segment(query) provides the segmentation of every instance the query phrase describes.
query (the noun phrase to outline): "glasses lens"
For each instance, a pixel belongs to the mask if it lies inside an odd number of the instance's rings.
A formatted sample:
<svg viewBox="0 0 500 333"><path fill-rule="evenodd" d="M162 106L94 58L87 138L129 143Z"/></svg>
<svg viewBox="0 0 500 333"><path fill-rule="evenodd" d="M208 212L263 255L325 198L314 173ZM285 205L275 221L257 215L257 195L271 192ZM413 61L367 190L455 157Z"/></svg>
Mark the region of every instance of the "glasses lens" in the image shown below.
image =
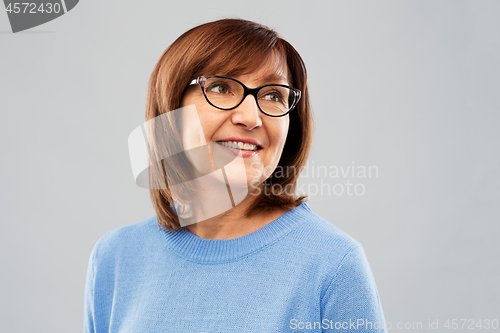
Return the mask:
<svg viewBox="0 0 500 333"><path fill-rule="evenodd" d="M258 102L261 109L266 113L273 116L279 116L287 113L294 105L296 98L296 92L286 87L275 85L267 86L260 89L258 95Z"/></svg>
<svg viewBox="0 0 500 333"><path fill-rule="evenodd" d="M227 109L235 107L241 100L243 96L244 92L244 88L237 82L228 78L211 77L207 79L205 83L205 93L208 100L214 105L220 108Z"/></svg>

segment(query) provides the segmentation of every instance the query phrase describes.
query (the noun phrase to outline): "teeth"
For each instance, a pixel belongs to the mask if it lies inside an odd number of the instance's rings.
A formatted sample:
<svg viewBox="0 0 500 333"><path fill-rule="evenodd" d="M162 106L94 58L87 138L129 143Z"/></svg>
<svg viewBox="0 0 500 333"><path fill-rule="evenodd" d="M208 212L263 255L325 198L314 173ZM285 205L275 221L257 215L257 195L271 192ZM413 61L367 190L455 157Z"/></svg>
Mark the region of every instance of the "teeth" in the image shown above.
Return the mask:
<svg viewBox="0 0 500 333"><path fill-rule="evenodd" d="M217 142L224 146L237 149L245 150L249 150L253 151L257 150L257 146L253 144L246 143L233 141L221 141Z"/></svg>

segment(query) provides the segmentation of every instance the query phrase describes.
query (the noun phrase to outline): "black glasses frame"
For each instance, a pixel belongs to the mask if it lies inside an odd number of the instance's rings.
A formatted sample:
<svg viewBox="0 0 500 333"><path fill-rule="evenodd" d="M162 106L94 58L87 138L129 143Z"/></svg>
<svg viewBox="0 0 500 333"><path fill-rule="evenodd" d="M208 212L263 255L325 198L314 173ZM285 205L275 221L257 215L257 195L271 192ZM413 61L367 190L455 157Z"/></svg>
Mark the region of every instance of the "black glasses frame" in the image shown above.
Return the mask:
<svg viewBox="0 0 500 333"><path fill-rule="evenodd" d="M207 102L212 106L218 109L223 110L232 110L238 107L244 100L248 95L254 96L257 105L260 111L266 115L270 117L282 117L290 113L295 107L298 103L301 97L301 92L299 89L293 88L289 86L280 84L268 84L255 88L249 88L241 82L233 78L224 76L214 75L209 75L207 76L201 76L191 81L189 85L199 84L202 90L204 96ZM219 78L230 79L240 84L244 89L244 93L242 99L238 102L236 106L229 108L222 108L217 106L210 102L206 94L205 83L207 79L216 77ZM295 99L287 112L281 115L271 115L262 110L259 104L258 99L258 94L259 90L263 88L269 86L278 86L287 88L295 92Z"/></svg>

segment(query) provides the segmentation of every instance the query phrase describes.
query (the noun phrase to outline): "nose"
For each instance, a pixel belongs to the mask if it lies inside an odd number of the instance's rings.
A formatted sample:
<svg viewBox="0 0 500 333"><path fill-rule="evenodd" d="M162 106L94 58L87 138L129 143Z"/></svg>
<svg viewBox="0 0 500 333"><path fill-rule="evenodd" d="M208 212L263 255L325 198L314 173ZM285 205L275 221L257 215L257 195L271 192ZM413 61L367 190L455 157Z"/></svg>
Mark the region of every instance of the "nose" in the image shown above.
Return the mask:
<svg viewBox="0 0 500 333"><path fill-rule="evenodd" d="M233 111L231 118L232 123L236 125L240 125L244 126L246 130L251 130L255 128L260 127L262 123L261 113L259 109L254 96L248 95L239 106L235 109Z"/></svg>

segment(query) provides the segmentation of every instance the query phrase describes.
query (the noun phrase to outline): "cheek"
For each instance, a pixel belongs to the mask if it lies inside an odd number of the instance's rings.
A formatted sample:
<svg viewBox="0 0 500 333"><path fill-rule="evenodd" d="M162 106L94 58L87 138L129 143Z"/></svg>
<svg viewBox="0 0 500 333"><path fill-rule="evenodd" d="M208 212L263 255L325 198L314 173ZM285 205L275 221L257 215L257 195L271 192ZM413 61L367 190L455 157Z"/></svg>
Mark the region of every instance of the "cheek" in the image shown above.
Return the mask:
<svg viewBox="0 0 500 333"><path fill-rule="evenodd" d="M183 103L183 105L185 110L189 110L191 112L184 112L183 123L183 139L186 148L191 148L194 146L192 145L199 146L207 144L211 139L217 127L218 120L217 115L198 98L192 98Z"/></svg>
<svg viewBox="0 0 500 333"><path fill-rule="evenodd" d="M196 171L201 175L205 175L213 171L211 160L207 154L206 148L198 149L194 148L203 147L208 144L212 139L214 132L217 127L216 119L202 107L191 104L183 107L182 128L182 133L183 149L185 152L187 158Z"/></svg>
<svg viewBox="0 0 500 333"><path fill-rule="evenodd" d="M284 119L282 119L273 126L269 127L272 129L271 135L271 139L273 140L276 151L280 156L287 137L289 126L289 121L288 117Z"/></svg>
<svg viewBox="0 0 500 333"><path fill-rule="evenodd" d="M211 113L210 110L205 110L198 108L198 113L202 129L207 143L213 141L213 137L218 128L221 126L221 120L217 118L217 114Z"/></svg>
<svg viewBox="0 0 500 333"><path fill-rule="evenodd" d="M192 105L188 105L182 108L182 138L183 142L184 150L188 150L197 147L202 146L206 144L205 140L204 131L203 127L201 126L202 120L199 116L199 113L196 108Z"/></svg>

